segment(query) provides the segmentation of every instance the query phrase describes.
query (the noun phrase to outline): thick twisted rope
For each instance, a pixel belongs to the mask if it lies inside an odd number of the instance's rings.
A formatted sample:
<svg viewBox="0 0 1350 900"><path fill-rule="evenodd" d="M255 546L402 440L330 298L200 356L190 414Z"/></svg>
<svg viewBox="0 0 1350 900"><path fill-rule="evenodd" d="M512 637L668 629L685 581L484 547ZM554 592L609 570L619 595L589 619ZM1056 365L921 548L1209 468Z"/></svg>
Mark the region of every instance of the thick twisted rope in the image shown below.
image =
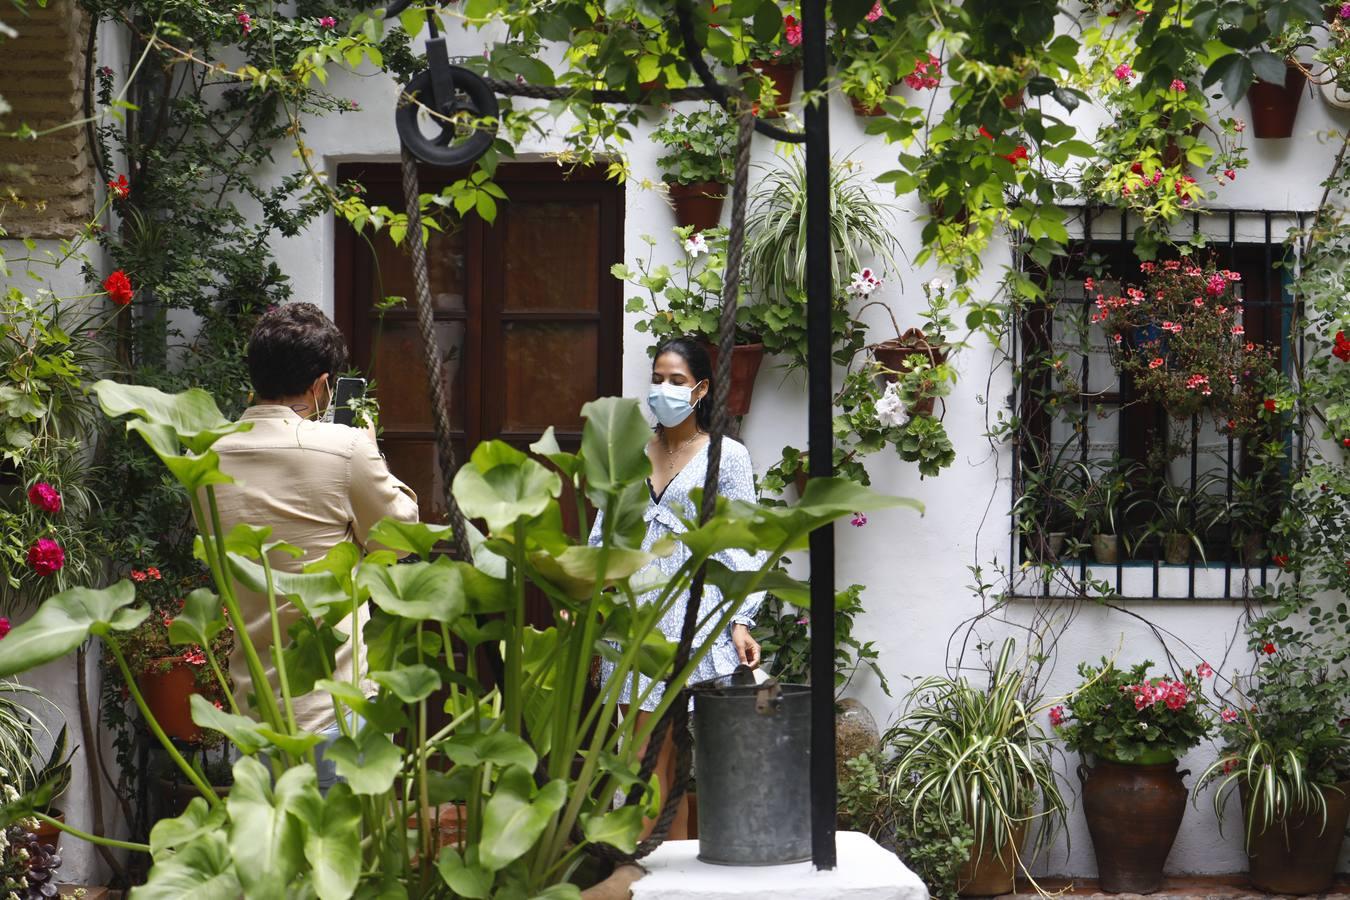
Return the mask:
<svg viewBox="0 0 1350 900"><path fill-rule="evenodd" d="M464 517L452 493L452 482L458 466L452 441L448 402L439 345L434 329L426 246L423 240L419 204L419 188L416 161L408 149L402 147L402 183L408 219L408 235L412 259L415 287L417 322L421 338L438 453L438 464L442 479L444 499L458 556L465 562L473 561Z"/></svg>

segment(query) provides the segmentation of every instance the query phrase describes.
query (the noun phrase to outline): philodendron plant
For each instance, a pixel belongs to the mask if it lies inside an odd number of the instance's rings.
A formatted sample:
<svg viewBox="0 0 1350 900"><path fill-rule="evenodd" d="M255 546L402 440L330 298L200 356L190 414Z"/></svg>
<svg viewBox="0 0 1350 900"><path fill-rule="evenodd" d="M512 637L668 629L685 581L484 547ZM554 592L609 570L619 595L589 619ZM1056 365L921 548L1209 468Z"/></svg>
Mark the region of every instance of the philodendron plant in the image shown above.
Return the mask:
<svg viewBox="0 0 1350 900"><path fill-rule="evenodd" d="M275 570L268 556L300 550L271 540L265 523L222 531L214 487L230 481L211 446L221 436L249 427L223 419L209 395L196 389L176 395L104 381L94 387L105 413L125 416L187 490L202 531L197 550L213 574L214 588L193 592L169 634L175 643L200 646L224 688L223 661L211 657L212 636L232 623L256 684L263 684L262 653L244 626L236 585L262 593L272 605L280 697L264 691L245 709L228 692L224 710L194 696L191 711L198 726L222 733L240 751L231 792L223 799L163 734L127 669L123 638L147 615L128 580L104 589L75 588L54 596L0 644L0 674L14 675L70 653L91 635L102 639L152 731L200 794L179 818L159 821L145 846L74 832L79 837L151 853L154 863L134 898L377 898L575 898L577 866L594 843L632 851L645 813L660 801L653 786L637 805L612 808L614 792L639 784L637 751L657 720L615 722L620 686L638 674L669 676L675 649L656 625L687 591L696 568L727 547L769 551L762 570L736 573L711 561L708 578L730 599L704 616L725 629L742 597L762 588L806 603L804 587L773 570L784 553L805 547L808 532L854 511L896 504L842 479L814 479L795 508L718 501L717 514L704 525L690 522L677 538L691 549L691 561L663 583L637 577L651 557L642 551L649 429L635 401L607 398L588 403L580 453L561 452L550 430L532 449L553 467L496 440L479 445L452 484L465 517L484 523L472 562L435 555L447 527L382 521L370 534L384 549L364 555L345 542L296 573ZM317 786L313 750L321 737L298 728L291 711L294 698L317 691L330 696L343 734L326 753L344 780L323 796ZM577 521L585 523L585 500L604 512L604 539L595 547L565 529L560 503L565 481L576 486ZM347 641L367 664L373 695L358 681L334 681L334 649ZM615 676L591 700L583 694L592 657L598 652L615 662ZM528 586L548 597L554 622L540 631L523 621ZM500 646L503 676L491 680L476 668L477 647ZM372 614L367 627L348 636L332 626L368 602ZM284 639L274 611L283 597L302 615ZM673 684L679 689L709 650L697 645ZM4 809L7 817L32 814L36 799L28 796ZM432 698L448 714L445 726L429 726ZM656 708L662 714L680 694L672 689ZM395 566L400 551L415 554L419 561ZM637 597L654 589L660 599L640 606ZM455 821L455 837L440 830L446 819Z"/></svg>

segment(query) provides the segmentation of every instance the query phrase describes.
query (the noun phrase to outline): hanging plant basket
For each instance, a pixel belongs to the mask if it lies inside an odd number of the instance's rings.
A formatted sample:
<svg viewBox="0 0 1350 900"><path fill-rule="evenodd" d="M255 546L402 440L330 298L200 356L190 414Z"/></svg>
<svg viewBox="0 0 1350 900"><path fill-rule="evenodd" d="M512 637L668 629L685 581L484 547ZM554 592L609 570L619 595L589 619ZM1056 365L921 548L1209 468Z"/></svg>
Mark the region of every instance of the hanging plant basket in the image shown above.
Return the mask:
<svg viewBox="0 0 1350 900"><path fill-rule="evenodd" d="M888 383L894 383L899 377L896 373L905 371L913 365L908 361L916 357L925 357L934 368L942 364L947 360L947 352L939 345L933 345L921 329L910 328L897 338L885 341L868 348L877 361L891 371L882 374ZM933 415L936 397L924 397L909 408L910 415Z"/></svg>
<svg viewBox="0 0 1350 900"><path fill-rule="evenodd" d="M731 374L727 402L727 410L730 415L743 416L750 411L755 380L764 356L764 346L761 342L752 344L738 344L734 346L731 364ZM719 351L715 344L705 341L704 346L708 353L714 370L717 368Z"/></svg>
<svg viewBox="0 0 1350 900"><path fill-rule="evenodd" d="M758 60L753 60L740 66L740 71L744 74L758 73L767 77L772 84L775 96L771 101L766 98L761 98L759 104L759 114L761 118L780 118L785 114L793 99L796 79L801 66L794 63L780 63Z"/></svg>
<svg viewBox="0 0 1350 900"><path fill-rule="evenodd" d="M187 741L197 741L201 735L200 729L192 720L190 709L190 696L197 692L195 673L187 663L179 656L162 658L150 661L151 668L139 675L137 682L151 713L168 736Z"/></svg>
<svg viewBox="0 0 1350 900"><path fill-rule="evenodd" d="M1298 108L1307 83L1307 76L1300 66L1291 61L1286 63L1286 73L1283 85L1258 80L1249 87L1248 99L1251 109L1253 131L1255 138L1268 139L1286 139L1292 136Z"/></svg>
<svg viewBox="0 0 1350 900"><path fill-rule="evenodd" d="M860 117L864 118L879 117L888 115L883 103L869 104L865 101L849 95L849 101L855 114ZM892 85L892 90L895 86L896 85Z"/></svg>
<svg viewBox="0 0 1350 900"><path fill-rule="evenodd" d="M728 185L713 181L704 181L685 184L673 183L668 185L669 194L673 203L677 222L683 227L692 227L699 231L715 228L719 225L724 201Z"/></svg>

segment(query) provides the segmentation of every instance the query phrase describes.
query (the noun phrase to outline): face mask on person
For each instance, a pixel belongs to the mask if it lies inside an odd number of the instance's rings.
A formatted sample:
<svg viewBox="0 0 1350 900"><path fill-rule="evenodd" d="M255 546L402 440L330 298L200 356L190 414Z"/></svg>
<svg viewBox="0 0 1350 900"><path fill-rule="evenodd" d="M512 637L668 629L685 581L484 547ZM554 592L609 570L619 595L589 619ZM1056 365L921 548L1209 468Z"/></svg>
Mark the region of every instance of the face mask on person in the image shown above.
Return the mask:
<svg viewBox="0 0 1350 900"><path fill-rule="evenodd" d="M648 405L658 421L663 427L673 427L681 423L693 413L697 401L691 402L693 390L691 387L665 383L651 385L648 397Z"/></svg>

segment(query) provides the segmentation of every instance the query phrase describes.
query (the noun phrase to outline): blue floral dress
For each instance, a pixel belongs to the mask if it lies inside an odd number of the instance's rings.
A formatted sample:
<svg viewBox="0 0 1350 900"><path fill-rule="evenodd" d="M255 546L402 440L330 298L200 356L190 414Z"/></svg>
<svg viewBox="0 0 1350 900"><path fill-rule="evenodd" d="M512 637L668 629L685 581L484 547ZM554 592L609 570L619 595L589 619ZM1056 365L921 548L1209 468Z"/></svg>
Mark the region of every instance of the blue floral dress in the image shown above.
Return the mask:
<svg viewBox="0 0 1350 900"><path fill-rule="evenodd" d="M659 497L653 493L645 515L647 530L641 549L648 552L659 540L686 532L685 520L694 521L698 515L689 492L702 488L706 477L709 445L705 444L671 481ZM690 685L731 673L739 663L739 657L731 638L731 628L736 624L751 625L764 596L763 591L745 597L731 623L716 636L712 647L690 678ZM718 494L731 500L756 502L751 461L745 445L724 437L718 485ZM733 549L716 554L714 558L734 571L758 569L767 558L767 554ZM677 541L670 556L654 558L642 572L649 575L653 566L665 577L673 576L690 558L690 549ZM687 590L681 600L674 603L658 625L665 637L674 643L679 639L688 599ZM700 606L700 621L722 605L723 599L718 588L706 584ZM655 709L664 692L664 684L659 682L640 707L648 712ZM715 619L699 629L693 646L697 648L709 640L717 623ZM625 680L619 703L632 704L632 676ZM598 545L601 536L602 516L598 514L590 536L590 545ZM614 664L603 659L601 669L602 682L607 683L614 673ZM639 597L638 602L644 604L655 602L661 592L653 591ZM648 688L651 680L639 674L639 695Z"/></svg>

